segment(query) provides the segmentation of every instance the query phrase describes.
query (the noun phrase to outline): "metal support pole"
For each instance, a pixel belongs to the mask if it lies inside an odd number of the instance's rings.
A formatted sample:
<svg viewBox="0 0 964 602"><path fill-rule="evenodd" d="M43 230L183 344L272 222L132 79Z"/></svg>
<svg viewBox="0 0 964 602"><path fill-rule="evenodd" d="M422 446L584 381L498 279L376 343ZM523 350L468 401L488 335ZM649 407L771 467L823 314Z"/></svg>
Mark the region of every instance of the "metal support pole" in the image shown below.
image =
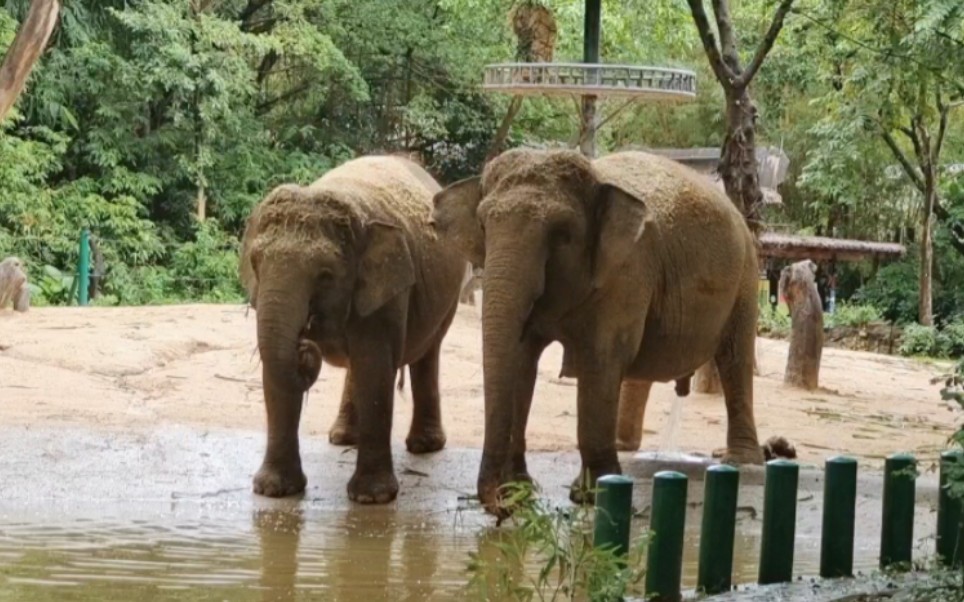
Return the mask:
<svg viewBox="0 0 964 602"><path fill-rule="evenodd" d="M601 0L586 0L584 19L584 53L583 62L589 64L596 64L600 62L601 31ZM596 114L597 97L588 95L582 97L581 106L581 119L579 144L581 152L590 159L595 157L595 142L597 122ZM598 79L598 73L592 72L587 72L587 79L585 83L591 85Z"/></svg>
<svg viewBox="0 0 964 602"><path fill-rule="evenodd" d="M772 460L766 464L766 476L764 496L764 509L758 582L763 585L768 584L792 581L797 495L799 476L799 467L795 462L787 460Z"/></svg>
<svg viewBox="0 0 964 602"><path fill-rule="evenodd" d="M962 538L962 507L961 500L951 497L948 488L949 476L952 466L959 465L964 459L964 453L960 450L951 450L941 453L940 474L940 486L937 516L937 534L936 551L941 562L948 566L961 567L964 555L961 550Z"/></svg>
<svg viewBox="0 0 964 602"><path fill-rule="evenodd" d="M651 529L654 533L647 552L646 599L655 602L678 602L682 599L681 590L682 563L687 491L687 477L682 473L670 471L662 471L654 474L651 522Z"/></svg>
<svg viewBox="0 0 964 602"><path fill-rule="evenodd" d="M595 505L594 534L593 545L597 548L612 548L616 555L622 557L626 555L629 549L630 529L632 514L632 500L633 482L630 478L619 475L607 475L597 479Z"/></svg>
<svg viewBox="0 0 964 602"><path fill-rule="evenodd" d="M853 577L853 560L858 463L855 459L838 455L827 460L825 464L825 480L821 545L820 576L824 578Z"/></svg>
<svg viewBox="0 0 964 602"><path fill-rule="evenodd" d="M881 568L909 569L912 557L915 497L916 491L916 459L911 454L896 454L886 458L885 465L880 561Z"/></svg>
<svg viewBox="0 0 964 602"><path fill-rule="evenodd" d="M80 236L78 269L77 273L78 289L78 301L79 305L84 306L88 305L89 299L88 293L89 289L90 261L90 234L89 229L83 228Z"/></svg>
<svg viewBox="0 0 964 602"><path fill-rule="evenodd" d="M705 479L705 492L700 545L697 590L712 595L731 590L737 504L739 484L739 471L733 466L722 464L707 468Z"/></svg>

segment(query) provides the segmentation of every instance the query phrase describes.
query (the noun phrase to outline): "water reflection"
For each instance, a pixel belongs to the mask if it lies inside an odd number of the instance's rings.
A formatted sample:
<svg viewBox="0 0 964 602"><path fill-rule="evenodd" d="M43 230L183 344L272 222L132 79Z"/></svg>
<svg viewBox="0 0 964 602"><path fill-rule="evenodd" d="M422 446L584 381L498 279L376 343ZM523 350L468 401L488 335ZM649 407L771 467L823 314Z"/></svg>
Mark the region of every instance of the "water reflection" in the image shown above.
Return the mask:
<svg viewBox="0 0 964 602"><path fill-rule="evenodd" d="M263 601L285 601L294 600L299 567L298 560L300 537L304 522L303 510L298 506L284 508L268 508L256 509L253 514L253 523L258 536L261 562L260 581Z"/></svg>

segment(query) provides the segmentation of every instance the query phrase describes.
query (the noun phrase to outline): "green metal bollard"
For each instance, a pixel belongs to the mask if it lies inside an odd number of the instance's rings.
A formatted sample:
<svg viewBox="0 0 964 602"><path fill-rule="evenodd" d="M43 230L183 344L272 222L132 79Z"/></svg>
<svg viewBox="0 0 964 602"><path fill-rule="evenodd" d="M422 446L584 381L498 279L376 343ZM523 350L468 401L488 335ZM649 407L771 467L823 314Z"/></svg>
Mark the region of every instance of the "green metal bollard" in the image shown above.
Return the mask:
<svg viewBox="0 0 964 602"><path fill-rule="evenodd" d="M682 598L681 587L683 544L686 510L687 488L687 477L679 472L669 471L660 471L653 476L653 484L651 524L650 528L654 534L647 551L646 599L658 602L679 602Z"/></svg>
<svg viewBox="0 0 964 602"><path fill-rule="evenodd" d="M858 463L854 458L838 456L827 460L825 464L825 482L823 507L820 566L820 576L824 578L853 577L853 561Z"/></svg>
<svg viewBox="0 0 964 602"><path fill-rule="evenodd" d="M896 454L886 458L885 465L880 560L880 568L909 568L912 557L916 476L916 459L911 454Z"/></svg>
<svg viewBox="0 0 964 602"><path fill-rule="evenodd" d="M85 228L81 230L80 240L78 270L77 276L78 288L78 304L85 307L89 302L89 285L90 263L90 245L89 238L90 234L89 229Z"/></svg>
<svg viewBox="0 0 964 602"><path fill-rule="evenodd" d="M952 498L947 488L949 474L951 466L964 460L964 453L960 450L951 450L941 453L940 474L940 486L937 516L937 534L936 551L942 563L948 566L960 567L964 562L961 546L964 541L962 537L962 511L961 500Z"/></svg>
<svg viewBox="0 0 964 602"><path fill-rule="evenodd" d="M762 585L792 581L793 568L795 528L798 484L799 480L799 467L795 462L787 460L772 460L766 464L766 478L765 485L761 551L758 582Z"/></svg>
<svg viewBox="0 0 964 602"><path fill-rule="evenodd" d="M708 467L705 477L705 492L700 545L697 590L711 595L725 592L731 590L737 503L739 484L739 471L733 466L723 464Z"/></svg>
<svg viewBox="0 0 964 602"><path fill-rule="evenodd" d="M619 475L608 475L598 478L595 505L596 511L594 523L594 534L593 545L598 548L607 547L614 549L617 556L625 556L629 549L630 529L632 514L632 501L633 481L629 478Z"/></svg>

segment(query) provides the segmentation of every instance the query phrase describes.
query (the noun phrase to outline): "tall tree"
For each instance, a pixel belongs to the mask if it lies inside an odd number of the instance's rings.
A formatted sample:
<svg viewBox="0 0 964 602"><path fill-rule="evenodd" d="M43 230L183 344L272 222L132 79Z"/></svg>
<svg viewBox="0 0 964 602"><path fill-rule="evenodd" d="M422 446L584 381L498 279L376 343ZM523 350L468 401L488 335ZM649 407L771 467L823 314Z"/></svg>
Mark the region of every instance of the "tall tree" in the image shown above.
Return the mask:
<svg viewBox="0 0 964 602"><path fill-rule="evenodd" d="M725 113L726 133L721 151L719 170L728 195L742 212L753 231L758 232L761 226L760 212L763 199L759 184L755 148L755 130L757 110L749 94L749 87L777 39L794 0L781 0L763 38L745 68L741 59L738 40L728 0L711 0L715 19L717 35L713 30L704 7L704 0L687 0L705 52L716 79L722 87L726 101Z"/></svg>
<svg viewBox="0 0 964 602"><path fill-rule="evenodd" d="M932 325L934 321L933 306L934 219L947 226L950 244L964 254L964 224L957 220L941 201L942 155L953 110L964 103L964 6L958 0L823 0L806 16L817 26L831 33L832 44L811 44L807 49L810 59L833 66L829 92L821 101L827 109L829 131L847 132L842 122L856 123L886 146L920 200L918 215L920 263L918 278L919 292L918 319L921 324Z"/></svg>
<svg viewBox="0 0 964 602"><path fill-rule="evenodd" d="M42 53L57 22L60 6L59 0L33 0L26 18L17 33L0 66L0 122L4 119L20 94L32 69Z"/></svg>
<svg viewBox="0 0 964 602"><path fill-rule="evenodd" d="M691 13L709 63L725 97L725 117L726 129L718 168L728 196L741 211L754 234L758 234L762 226L760 213L763 203L763 196L760 188L756 155L756 124L757 110L749 94L749 87L779 35L794 0L781 0L766 33L756 49L749 63L744 67L740 54L737 36L728 0L711 0L716 24L716 35L704 8L704 0L688 0ZM696 373L694 387L699 393L720 393L722 389L714 362L710 361Z"/></svg>

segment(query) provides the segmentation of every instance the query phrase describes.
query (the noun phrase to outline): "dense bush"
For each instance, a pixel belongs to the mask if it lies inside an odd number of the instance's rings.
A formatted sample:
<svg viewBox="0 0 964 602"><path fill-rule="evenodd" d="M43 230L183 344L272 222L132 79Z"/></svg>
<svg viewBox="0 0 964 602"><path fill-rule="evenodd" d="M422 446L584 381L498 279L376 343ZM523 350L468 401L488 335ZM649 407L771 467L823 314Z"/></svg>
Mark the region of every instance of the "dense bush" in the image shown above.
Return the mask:
<svg viewBox="0 0 964 602"><path fill-rule="evenodd" d="M932 326L924 326L917 324L909 324L903 329L902 340L898 351L903 355L908 356L933 356L938 354L938 333L936 328Z"/></svg>

